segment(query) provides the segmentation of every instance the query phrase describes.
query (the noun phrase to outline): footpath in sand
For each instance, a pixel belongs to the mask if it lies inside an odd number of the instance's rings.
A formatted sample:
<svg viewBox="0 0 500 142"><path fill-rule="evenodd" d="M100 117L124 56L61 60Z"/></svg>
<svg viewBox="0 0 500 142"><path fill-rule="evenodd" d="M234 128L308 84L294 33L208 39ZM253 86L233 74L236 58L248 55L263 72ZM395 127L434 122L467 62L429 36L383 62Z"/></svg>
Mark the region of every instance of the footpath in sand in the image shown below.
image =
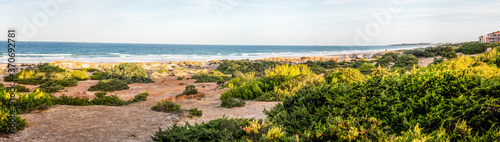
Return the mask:
<svg viewBox="0 0 500 142"><path fill-rule="evenodd" d="M176 123L183 125L186 121L192 124L196 123L207 122L211 120L224 117L233 118L254 118L258 119L265 118L264 109L270 110L277 102L264 102L248 101L244 107L228 109L220 106L219 96L226 90L216 90L216 83L194 83L194 80L184 80L178 81L176 77L154 78L156 83L144 84L131 84L129 90L117 91L110 94L116 95L123 99L129 99L138 94L145 91L149 91L148 101L135 103L124 106L74 106L58 105L50 107L48 110L19 115L28 122L28 126L15 134L0 137L0 141L47 141L51 142L72 141L78 142L83 141L108 141L112 142L152 141L151 137L160 128L164 129ZM185 113L168 113L152 111L150 108L162 100L167 99L171 99L184 91L186 85L179 85L179 83L185 83L188 85L195 85L201 94L206 96L200 100L194 99L187 99L174 101L186 109L197 107L203 111L203 116L199 117L186 117ZM79 82L78 86L65 88L69 91L60 93L54 95L58 96L63 94L71 96L85 96L92 97L95 92L87 91L89 85L96 84L96 81L87 81L85 82ZM35 88L35 86L31 86L28 88Z"/></svg>

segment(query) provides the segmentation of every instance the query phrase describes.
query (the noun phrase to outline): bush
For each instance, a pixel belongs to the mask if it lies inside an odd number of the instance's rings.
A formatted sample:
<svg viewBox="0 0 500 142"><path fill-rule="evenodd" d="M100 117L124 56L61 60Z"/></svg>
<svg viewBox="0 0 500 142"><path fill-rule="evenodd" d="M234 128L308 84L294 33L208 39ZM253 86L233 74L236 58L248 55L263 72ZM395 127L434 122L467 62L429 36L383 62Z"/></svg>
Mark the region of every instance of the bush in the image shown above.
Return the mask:
<svg viewBox="0 0 500 142"><path fill-rule="evenodd" d="M155 133L152 137L153 140L158 142L163 141L210 141L245 141L244 137L247 133L241 129L241 128L249 124L249 121L245 119L232 119L224 118L212 120L207 123L197 124L193 126L187 123L183 126L179 126L176 124L164 130L161 129Z"/></svg>
<svg viewBox="0 0 500 142"><path fill-rule="evenodd" d="M19 92L30 92L29 88L27 88L24 86L20 85L16 85L15 87L18 93Z"/></svg>
<svg viewBox="0 0 500 142"><path fill-rule="evenodd" d="M395 62L399 56L399 54L397 53L388 53L384 54L381 58L377 60L377 64L375 65L376 67L380 66L386 68L388 67L390 61L391 62Z"/></svg>
<svg viewBox="0 0 500 142"><path fill-rule="evenodd" d="M457 50L456 48L456 52L462 52L464 54L473 54L484 53L487 49L488 48L487 44L479 43L468 43L461 45Z"/></svg>
<svg viewBox="0 0 500 142"><path fill-rule="evenodd" d="M4 87L6 86L2 83L0 83L0 87Z"/></svg>
<svg viewBox="0 0 500 142"><path fill-rule="evenodd" d="M305 141L321 141L328 140L341 141L358 140L387 141L391 139L398 140L407 140L420 139L422 135L434 140L443 138L453 141L489 141L500 138L499 132L500 126L496 125L500 117L499 107L500 102L498 98L500 85L500 69L486 64L477 62L468 57L461 57L456 59L449 60L437 65L430 65L424 68L415 69L410 73L399 75L399 74L381 77L375 76L364 81L355 83L349 82L341 82L334 84L326 84L320 87L306 87L300 90L293 96L284 100L282 104L278 104L271 110L265 112L272 124L283 126L284 131L291 135L297 134Z"/></svg>
<svg viewBox="0 0 500 142"><path fill-rule="evenodd" d="M99 70L94 68L82 68L81 71L88 72L99 72Z"/></svg>
<svg viewBox="0 0 500 142"><path fill-rule="evenodd" d="M31 93L24 94L16 93L15 94L17 99L15 101L17 113L28 113L34 110L44 110L53 105L53 97L49 94L47 94L38 90L36 90ZM10 93L8 93L7 88L0 88L0 108L8 108L11 106L9 105L10 99Z"/></svg>
<svg viewBox="0 0 500 142"><path fill-rule="evenodd" d="M375 66L373 64L369 63L363 63L358 69L362 74L367 75L371 74L373 71L374 68L375 70Z"/></svg>
<svg viewBox="0 0 500 142"><path fill-rule="evenodd" d="M71 74L69 75L71 75L76 79L81 81L82 80L87 80L88 78L88 74L82 71L73 71L69 73Z"/></svg>
<svg viewBox="0 0 500 142"><path fill-rule="evenodd" d="M305 63L305 64L311 68L316 68L321 67L325 69L333 69L339 67L340 63L338 64L334 61L333 60L325 61L310 61L310 60Z"/></svg>
<svg viewBox="0 0 500 142"><path fill-rule="evenodd" d="M292 66L285 64L269 69L265 71L265 75L261 78L246 77L239 77L232 80L226 85L223 87L228 87L231 89L221 94L220 100L223 100L230 97L239 98L245 100L250 100L255 99L267 101L278 101L283 99L284 97L293 95L294 91L306 85L314 85L321 84L324 80L324 79L315 74L305 65L296 65Z"/></svg>
<svg viewBox="0 0 500 142"><path fill-rule="evenodd" d="M99 93L95 93L95 95L96 97L89 102L93 105L99 105L116 106L122 106L127 104L127 102L117 97L116 95L106 96L106 92L97 92Z"/></svg>
<svg viewBox="0 0 500 142"><path fill-rule="evenodd" d="M181 106L180 105L170 101L163 101L159 103L152 107L151 109L155 111L166 112L172 112L179 111L181 110Z"/></svg>
<svg viewBox="0 0 500 142"><path fill-rule="evenodd" d="M134 97L129 103L135 102L146 101L147 101L147 96L149 96L149 92L147 91L144 92L139 94Z"/></svg>
<svg viewBox="0 0 500 142"><path fill-rule="evenodd" d="M259 75L267 69L273 66L278 65L281 63L275 62L263 61L253 62L242 60L237 61L235 60L225 60L215 69L225 74L232 74L236 71L239 71L243 73L255 72Z"/></svg>
<svg viewBox="0 0 500 142"><path fill-rule="evenodd" d="M59 91L60 90L64 89L65 87L54 82L55 81L49 81L51 82L46 82L42 83L39 87L41 90L41 91L49 93L54 93Z"/></svg>
<svg viewBox="0 0 500 142"><path fill-rule="evenodd" d="M9 128L11 128L10 123L10 117L8 117L10 113L9 109L7 108L2 108L4 107L0 108L0 134L6 134L11 133L12 130ZM27 121L26 123L25 119L21 119L17 114L15 118L16 126L15 130L17 131L22 130L27 126Z"/></svg>
<svg viewBox="0 0 500 142"><path fill-rule="evenodd" d="M177 80L183 80L183 78L182 77L178 77Z"/></svg>
<svg viewBox="0 0 500 142"><path fill-rule="evenodd" d="M443 62L444 60L444 58L441 58L437 59L439 58L434 58L434 60L432 64L438 64Z"/></svg>
<svg viewBox="0 0 500 142"><path fill-rule="evenodd" d="M217 71L213 71L208 74L204 74L201 72L196 74L191 77L191 79L197 79L196 83L203 82L225 82L230 80L231 78L231 76L227 75L224 74L219 71L215 70Z"/></svg>
<svg viewBox="0 0 500 142"><path fill-rule="evenodd" d="M91 105L91 101L90 103L89 98L83 97L71 97L64 95L62 95L62 96L54 98L54 104L63 105L81 106Z"/></svg>
<svg viewBox="0 0 500 142"><path fill-rule="evenodd" d="M242 107L246 104L245 101L241 100L243 99L238 98L234 98L230 97L230 98L223 99L221 105L221 107L231 108L234 107Z"/></svg>
<svg viewBox="0 0 500 142"><path fill-rule="evenodd" d="M202 116L203 115L202 110L198 110L198 108L191 108L189 111L191 115L196 116Z"/></svg>
<svg viewBox="0 0 500 142"><path fill-rule="evenodd" d="M391 67L394 68L402 68L407 70L411 70L412 69L414 65L418 65L419 59L417 58L413 55L402 55L402 56L398 58L399 59L395 62L394 66Z"/></svg>
<svg viewBox="0 0 500 142"><path fill-rule="evenodd" d="M189 85L187 86L186 87L186 88L183 94L187 95L196 94L198 93L197 90L194 85Z"/></svg>
<svg viewBox="0 0 500 142"><path fill-rule="evenodd" d="M105 73L100 72L96 72L91 75L91 80L102 80L104 75L103 74Z"/></svg>
<svg viewBox="0 0 500 142"><path fill-rule="evenodd" d="M122 63L110 69L104 74L101 75L103 75L103 79L118 79L123 81L128 84L135 83L154 83L154 82L148 75L148 74L145 69L139 66L132 63Z"/></svg>
<svg viewBox="0 0 500 142"><path fill-rule="evenodd" d="M355 69L347 68L343 68L345 69L341 69L333 70L331 74L325 76L325 81L330 84L341 83L354 83L363 82L369 78L369 76L366 76L362 74L361 73L359 70Z"/></svg>
<svg viewBox="0 0 500 142"><path fill-rule="evenodd" d="M116 79L112 79L110 80L102 80L98 82L99 83L95 85L90 87L88 90L89 91L102 91L111 92L120 90L124 90L129 89L129 86L124 82L120 80Z"/></svg>

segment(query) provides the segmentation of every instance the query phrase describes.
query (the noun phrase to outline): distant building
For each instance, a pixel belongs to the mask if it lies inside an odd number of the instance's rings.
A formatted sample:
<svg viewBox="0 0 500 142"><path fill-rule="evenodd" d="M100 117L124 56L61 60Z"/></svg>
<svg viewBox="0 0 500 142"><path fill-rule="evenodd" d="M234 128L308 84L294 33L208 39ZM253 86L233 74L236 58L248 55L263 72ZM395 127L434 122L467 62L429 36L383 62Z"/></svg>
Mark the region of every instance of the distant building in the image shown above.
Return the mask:
<svg viewBox="0 0 500 142"><path fill-rule="evenodd" d="M487 35L483 35L479 37L479 42L484 43L493 43L500 42L500 31L496 31L498 32L494 32Z"/></svg>

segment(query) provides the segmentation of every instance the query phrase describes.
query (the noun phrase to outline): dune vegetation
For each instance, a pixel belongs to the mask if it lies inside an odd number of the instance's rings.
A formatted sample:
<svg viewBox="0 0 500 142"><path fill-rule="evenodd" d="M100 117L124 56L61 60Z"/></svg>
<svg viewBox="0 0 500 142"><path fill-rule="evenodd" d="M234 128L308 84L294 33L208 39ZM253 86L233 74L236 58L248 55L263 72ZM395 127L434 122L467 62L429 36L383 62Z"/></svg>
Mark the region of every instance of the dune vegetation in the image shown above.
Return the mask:
<svg viewBox="0 0 500 142"><path fill-rule="evenodd" d="M447 48L436 50L428 50L430 57L438 55L448 59L426 67L418 66L411 61L398 63L405 69L388 69L384 67L384 62L375 67L363 67L363 70L371 69L371 74L365 75L355 68L338 67L327 73L324 77L318 76L306 65L284 65L272 67L263 72L261 77L256 77L255 73L245 74L231 80L223 86L231 89L221 95L220 100L224 101L236 98L251 100L282 101L273 108L265 111L267 120L237 119L223 118L200 124L179 126L175 125L166 129L160 129L152 138L156 141L202 141L207 140L230 141L495 141L500 139L500 128L498 124L500 116L500 70L499 66L500 58L500 47L495 47L490 51L473 57L463 56L457 57L453 56L454 51ZM389 60L396 61L400 58L413 59L417 53L409 53L405 55L387 54L378 60Z"/></svg>

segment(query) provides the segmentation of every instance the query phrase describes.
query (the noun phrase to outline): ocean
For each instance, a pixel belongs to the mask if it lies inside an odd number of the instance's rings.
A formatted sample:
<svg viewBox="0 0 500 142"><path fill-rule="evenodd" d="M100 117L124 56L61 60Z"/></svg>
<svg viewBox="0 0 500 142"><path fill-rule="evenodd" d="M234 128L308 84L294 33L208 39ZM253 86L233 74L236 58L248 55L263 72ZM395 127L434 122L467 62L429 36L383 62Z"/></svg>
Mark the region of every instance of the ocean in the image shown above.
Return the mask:
<svg viewBox="0 0 500 142"><path fill-rule="evenodd" d="M16 44L16 63L38 63L60 61L72 61L93 62L97 63L106 62L156 62L179 61L185 60L194 61L207 61L217 59L229 59L233 60L248 59L259 59L273 57L294 57L311 56L334 55L340 55L353 53L374 52L407 49L422 47L423 46L305 46L267 45L190 45L168 44L142 44L120 43L96 43L74 42L28 42L18 41ZM0 45L3 58L2 63L7 63L8 55L7 41Z"/></svg>

